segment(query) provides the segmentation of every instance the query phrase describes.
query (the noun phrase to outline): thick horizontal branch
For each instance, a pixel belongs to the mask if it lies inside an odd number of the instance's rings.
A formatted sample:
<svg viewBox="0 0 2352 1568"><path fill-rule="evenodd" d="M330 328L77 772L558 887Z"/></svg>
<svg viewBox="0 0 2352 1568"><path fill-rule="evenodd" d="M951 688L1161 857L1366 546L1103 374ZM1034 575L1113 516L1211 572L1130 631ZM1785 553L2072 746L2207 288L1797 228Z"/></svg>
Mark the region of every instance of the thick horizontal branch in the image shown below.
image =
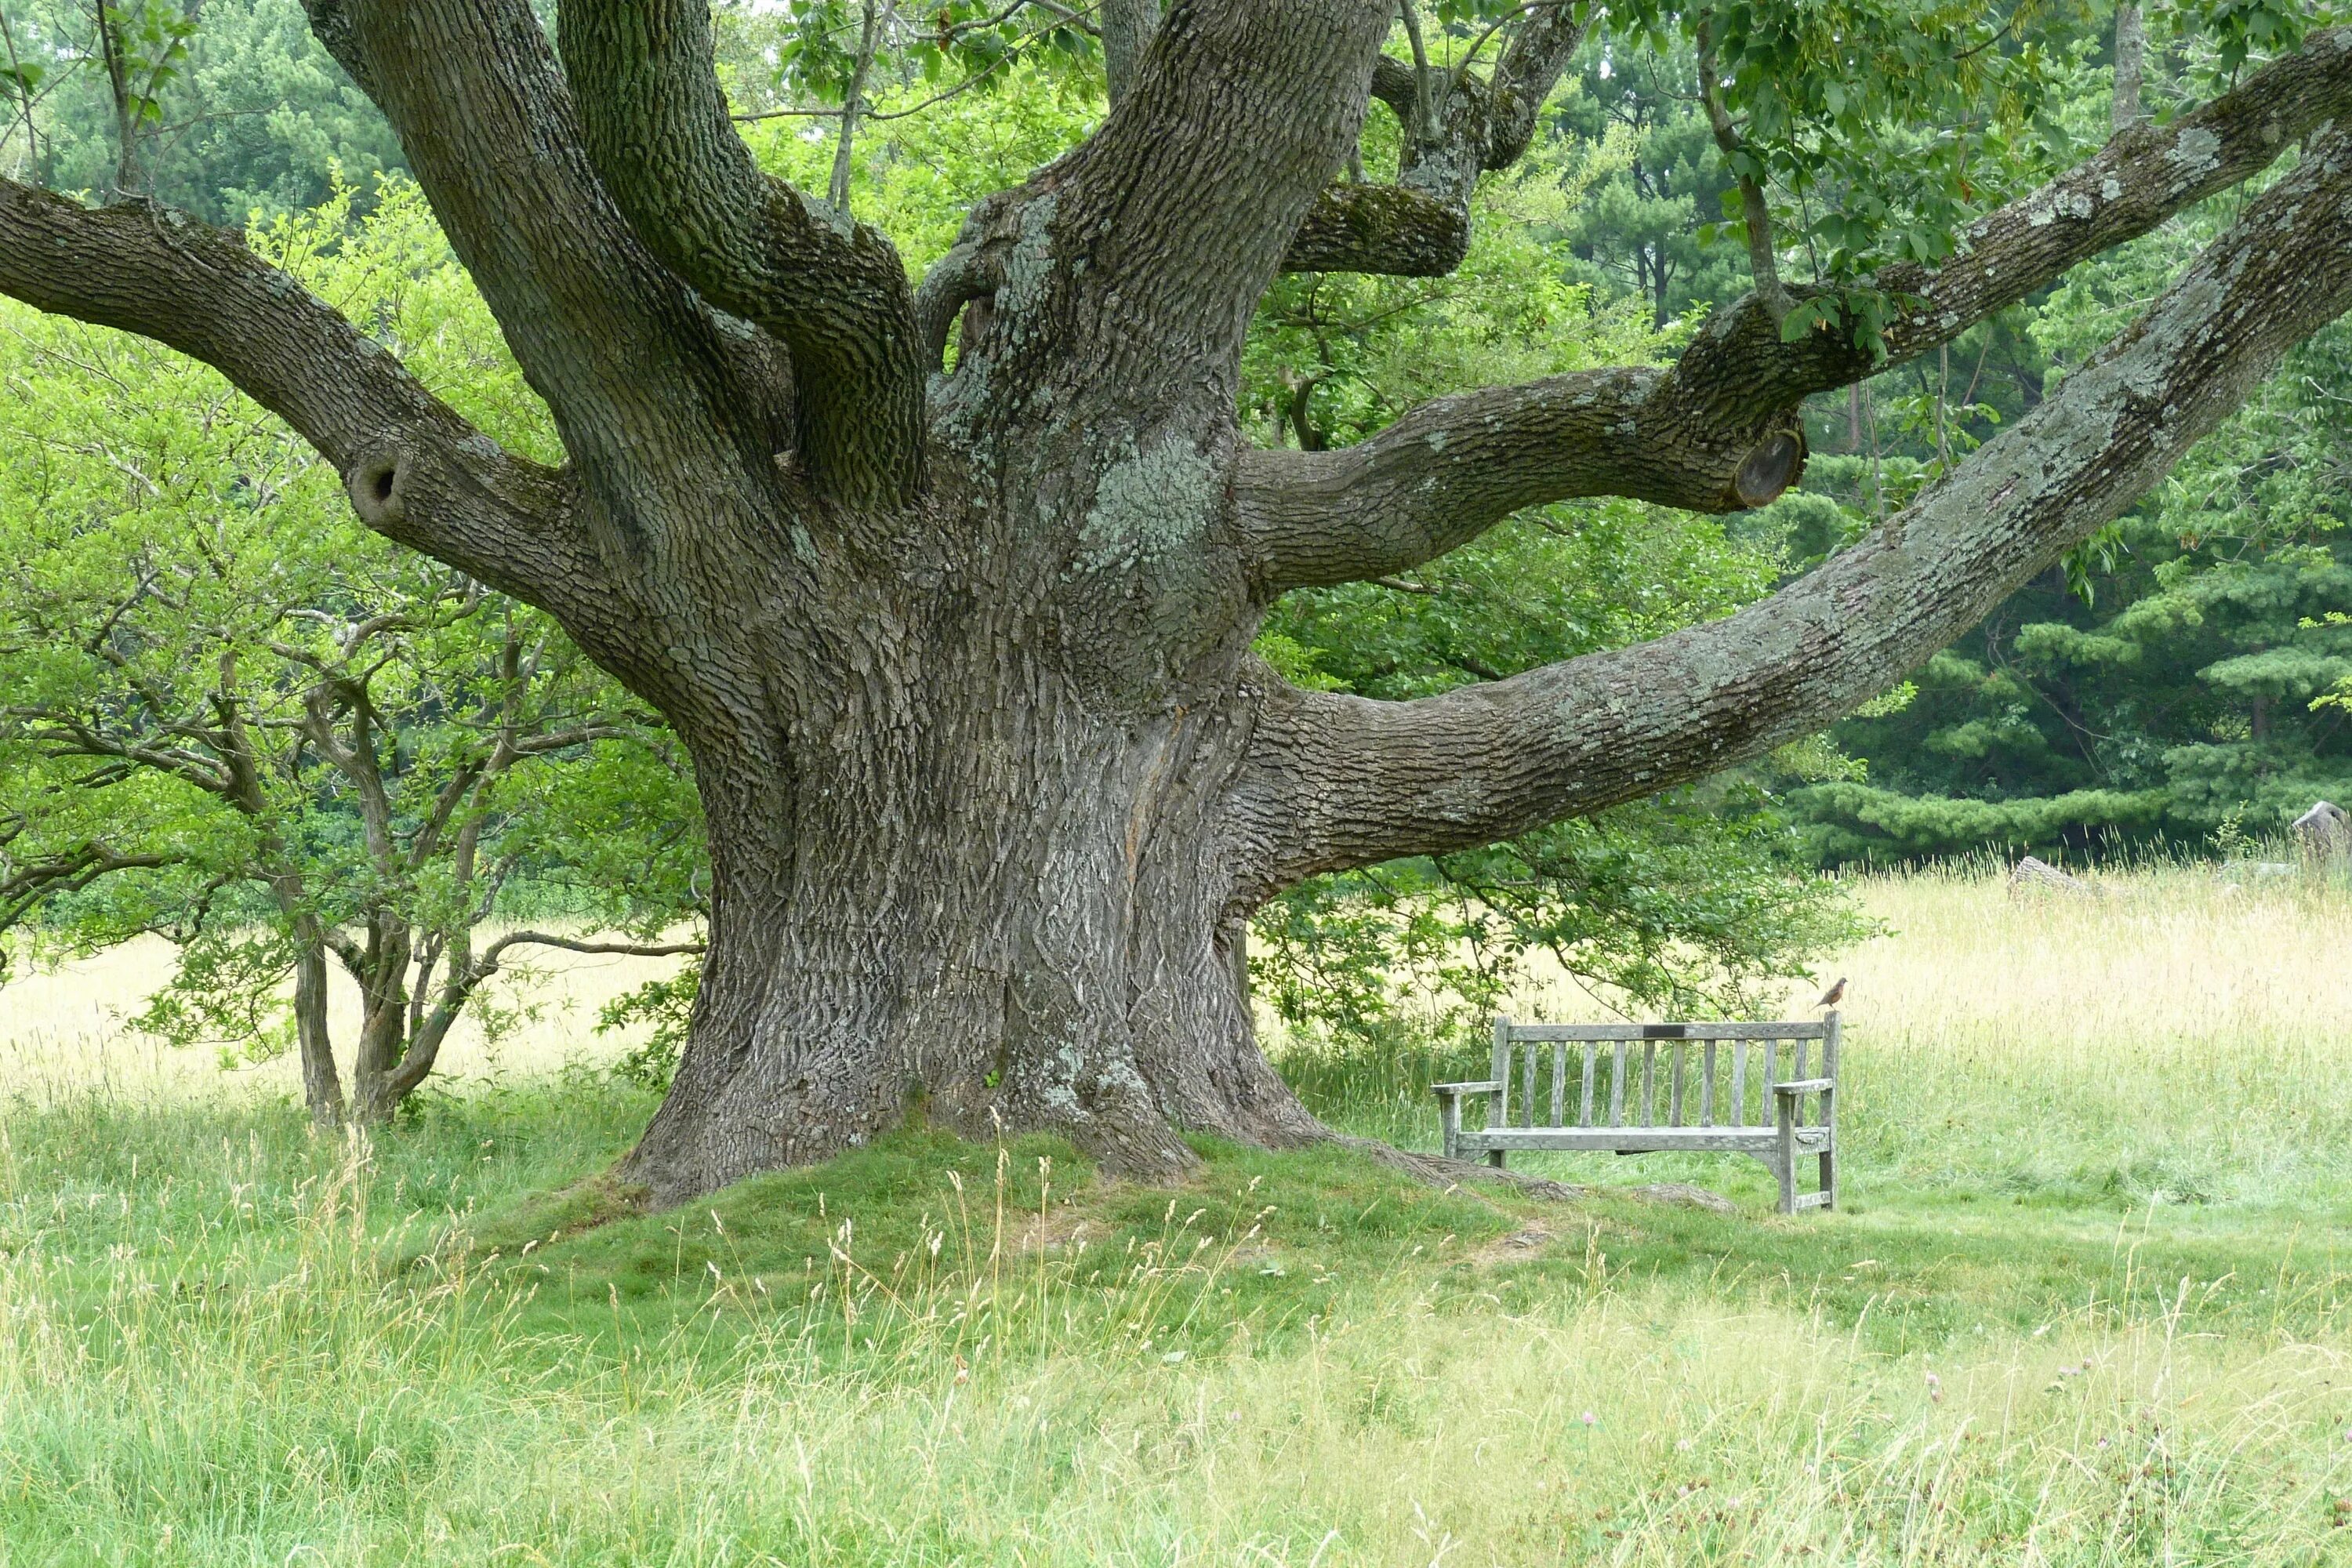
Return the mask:
<svg viewBox="0 0 2352 1568"><path fill-rule="evenodd" d="M93 209L29 186L0 180L0 291L51 312L147 336L218 369L238 388L285 420L344 476L360 515L381 532L515 595L544 604L588 590L569 519L574 500L562 476L508 455L425 389L387 351L289 276L253 253L240 237L142 201Z"/></svg>
<svg viewBox="0 0 2352 1568"><path fill-rule="evenodd" d="M1801 473L1805 447L1796 421L1777 416L1742 426L1691 426L1659 395L1671 372L1637 366L1577 373L1523 385L1486 389L1433 401L1355 447L1323 452L1247 452L1236 467L1234 499L1252 569L1265 592L1376 578L1444 555L1522 507L1570 498L1616 494L1711 513L1764 505Z"/></svg>
<svg viewBox="0 0 2352 1568"><path fill-rule="evenodd" d="M560 39L591 159L639 237L661 260L714 304L772 332L791 353L798 400L802 461L820 485L856 506L898 505L911 499L919 482L925 367L906 269L887 237L762 173L734 130L714 71L708 5L699 0L581 0L559 11Z"/></svg>
<svg viewBox="0 0 2352 1568"><path fill-rule="evenodd" d="M1439 400L1355 447L1327 453L1263 452L1243 457L1235 494L1254 574L1267 590L1378 577L1444 554L1525 505L1605 493L1714 512L1767 502L1801 477L1804 452L1796 408L1806 395L1854 382L1939 345L2103 250L2145 234L2185 207L2258 174L2314 127L2352 112L2352 27L2314 33L2301 51L2263 68L2239 88L2166 127L2135 126L2060 179L1973 225L1964 251L1940 269L1891 268L1877 282L1906 304L1885 335L1885 361L1855 345L1850 330L1815 331L1784 342L1777 315L1752 296L1715 314L1674 367L1593 372Z"/></svg>
<svg viewBox="0 0 2352 1568"><path fill-rule="evenodd" d="M1283 259L1284 271L1337 271L1408 277L1444 277L1458 268L1467 252L1471 229L1468 208L1404 184L1340 184L1325 190L1289 244Z"/></svg>
<svg viewBox="0 0 2352 1568"><path fill-rule="evenodd" d="M1417 701L1389 703L1292 689L1268 677L1246 816L1258 824L1267 879L1248 895L1261 898L1304 875L1486 843L1711 773L1817 728L1895 682L2082 537L2120 513L2235 409L2293 345L2352 306L2352 134L2328 133L2140 319L2033 412L1868 537L1789 588L1734 616L1666 637Z"/></svg>

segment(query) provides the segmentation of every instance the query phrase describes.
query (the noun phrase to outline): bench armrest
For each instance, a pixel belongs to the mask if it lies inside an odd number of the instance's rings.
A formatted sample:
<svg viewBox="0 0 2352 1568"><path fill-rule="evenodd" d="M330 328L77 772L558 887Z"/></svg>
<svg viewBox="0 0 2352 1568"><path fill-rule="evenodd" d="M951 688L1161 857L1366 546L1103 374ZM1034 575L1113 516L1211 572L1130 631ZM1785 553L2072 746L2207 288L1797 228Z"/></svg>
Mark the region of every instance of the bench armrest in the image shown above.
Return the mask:
<svg viewBox="0 0 2352 1568"><path fill-rule="evenodd" d="M1780 1082L1772 1086L1776 1094L1784 1096L1814 1093L1833 1090L1836 1087L1834 1079L1823 1078Z"/></svg>
<svg viewBox="0 0 2352 1568"><path fill-rule="evenodd" d="M1475 1093L1497 1093L1505 1087L1499 1081L1490 1080L1473 1081L1440 1083L1430 1085L1432 1092L1442 1097Z"/></svg>

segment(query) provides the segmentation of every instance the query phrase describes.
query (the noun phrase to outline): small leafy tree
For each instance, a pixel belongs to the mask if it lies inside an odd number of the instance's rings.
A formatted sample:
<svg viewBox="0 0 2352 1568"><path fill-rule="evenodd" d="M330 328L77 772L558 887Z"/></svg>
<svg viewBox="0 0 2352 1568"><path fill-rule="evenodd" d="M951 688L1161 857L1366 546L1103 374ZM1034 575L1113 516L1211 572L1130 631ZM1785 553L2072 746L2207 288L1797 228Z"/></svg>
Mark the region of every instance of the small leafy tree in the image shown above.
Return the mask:
<svg viewBox="0 0 2352 1568"><path fill-rule="evenodd" d="M425 1079L452 1027L518 950L534 945L660 952L697 946L652 939L695 906L698 828L688 773L657 720L581 655L548 618L443 565L393 549L351 518L336 477L285 428L207 371L134 340L10 309L0 366L12 389L5 438L25 457L0 479L0 927L34 944L83 950L152 931L179 944L177 975L136 1020L165 1037L299 1050L308 1106L318 1120L383 1120ZM384 219L345 236L342 209L256 237L332 286L365 289L389 325L471 339L487 402L511 374L480 321L446 305L431 251L411 247L413 201L398 195ZM517 880L570 882L587 931L482 931ZM358 987L359 1026L339 1065L327 1003L331 963Z"/></svg>

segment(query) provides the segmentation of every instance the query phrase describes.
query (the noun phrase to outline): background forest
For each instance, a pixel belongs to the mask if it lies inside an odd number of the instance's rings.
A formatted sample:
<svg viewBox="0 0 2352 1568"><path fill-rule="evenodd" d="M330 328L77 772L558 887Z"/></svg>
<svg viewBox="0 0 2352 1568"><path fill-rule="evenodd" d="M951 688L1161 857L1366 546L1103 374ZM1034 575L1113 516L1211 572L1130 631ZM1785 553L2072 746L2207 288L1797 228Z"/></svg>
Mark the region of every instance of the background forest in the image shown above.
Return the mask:
<svg viewBox="0 0 2352 1568"><path fill-rule="evenodd" d="M538 617L395 552L355 525L309 452L209 373L144 344L0 304L6 465L0 512L0 924L33 946L80 950L150 930L183 944L181 980L145 1021L177 1037L293 1041L302 1019L274 1011L282 983L338 962L371 994L378 1099L502 959L474 931L560 913L567 942L646 945L700 910L692 791L660 729ZM2346 533L2352 334L2326 331L2153 495L1878 702L1763 765L1489 848L1309 883L1265 910L1252 949L1260 994L1288 1021L1366 1038L1413 1003L1452 1017L1486 1010L1532 959L1670 1013L1746 1011L1863 925L1813 868L1990 849L2076 855L2158 845L2198 853L2272 834L2318 797L2352 795L2352 536ZM1831 554L2044 395L2228 220L2231 195L2104 258L1937 354L1808 408L1812 460L1802 487L1761 510L1717 520L1619 500L1536 509L1426 568L1380 582L1292 594L1267 623L1260 650L1294 681L1393 699L1486 679L1728 613ZM5 0L0 170L95 196L137 195L234 224L431 375L437 389L517 450L555 450L546 421L404 174L396 141L312 38L298 0ZM1597 33L1527 160L1481 190L1470 260L1447 279L1286 276L1258 313L1244 396L1261 442L1318 448L1360 440L1415 403L1469 384L1671 356L1707 308L1748 288L1735 184L1704 114L1689 42L1603 43ZM1071 145L1101 112L1097 45L1082 16L1055 7L946 7L930 18L835 4L722 7L723 67L755 150L804 189L830 189L894 233L918 268L948 246L970 202ZM1881 209L1842 211L1836 172L1772 192L1783 234L1832 276L1843 222L1934 236L1958 193L2038 177L2110 133L2113 16L2055 24L2021 75L2009 130L1932 132L1875 153L1918 177L1858 184ZM2148 13L2137 109L2158 117L2231 74L2231 31ZM646 1073L663 1074L694 989L690 972L615 1008L656 1026ZM1441 66L1478 43L1470 10L1437 5L1423 48ZM1366 160L1397 128L1375 115Z"/></svg>

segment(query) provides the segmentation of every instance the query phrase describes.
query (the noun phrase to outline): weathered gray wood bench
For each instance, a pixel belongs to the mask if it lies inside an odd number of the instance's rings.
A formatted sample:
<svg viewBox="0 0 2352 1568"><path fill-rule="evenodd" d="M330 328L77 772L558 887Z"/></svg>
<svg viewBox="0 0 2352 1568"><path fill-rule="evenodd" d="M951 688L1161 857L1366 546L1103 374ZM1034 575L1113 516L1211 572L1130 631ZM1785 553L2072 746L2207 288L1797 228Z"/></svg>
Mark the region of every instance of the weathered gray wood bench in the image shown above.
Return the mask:
<svg viewBox="0 0 2352 1568"><path fill-rule="evenodd" d="M1432 1086L1440 1100L1445 1155L1462 1159L1482 1152L1499 1169L1513 1150L1608 1151L1622 1154L1673 1151L1750 1153L1778 1177L1780 1213L1835 1205L1836 1106L1839 1015L1831 1011L1819 1022L1579 1025L1515 1024L1508 1016L1496 1019L1489 1079ZM1807 1153L1819 1157L1819 1190L1797 1192L1797 1160ZM1462 1101L1475 1094L1486 1097L1486 1126L1475 1130L1463 1126ZM1808 1057L1819 1041L1818 1071L1809 1070Z"/></svg>

